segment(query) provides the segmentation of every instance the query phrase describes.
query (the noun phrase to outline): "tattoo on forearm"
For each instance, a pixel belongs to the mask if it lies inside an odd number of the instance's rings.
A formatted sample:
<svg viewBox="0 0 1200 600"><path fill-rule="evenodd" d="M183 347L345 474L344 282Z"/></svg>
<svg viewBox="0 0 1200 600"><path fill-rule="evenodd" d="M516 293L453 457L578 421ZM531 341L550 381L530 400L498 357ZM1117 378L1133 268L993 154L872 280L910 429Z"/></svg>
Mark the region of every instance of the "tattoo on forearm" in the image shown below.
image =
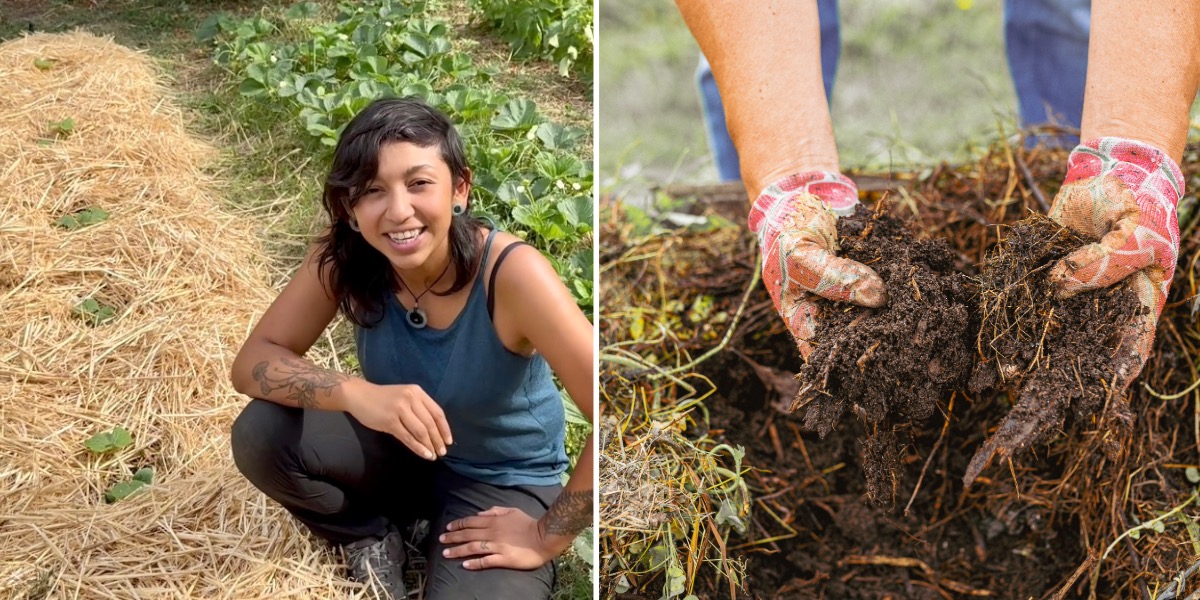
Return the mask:
<svg viewBox="0 0 1200 600"><path fill-rule="evenodd" d="M545 516L545 527L547 533L558 535L575 535L592 524L593 518L593 489L576 491L564 491L550 507Z"/></svg>
<svg viewBox="0 0 1200 600"><path fill-rule="evenodd" d="M287 394L286 398L293 401L301 408L319 408L319 392L323 392L324 397L328 397L337 386L349 379L347 375L318 367L301 359L289 358L281 358L274 361L262 361L253 367L252 376L259 385L264 397L276 391L283 391Z"/></svg>

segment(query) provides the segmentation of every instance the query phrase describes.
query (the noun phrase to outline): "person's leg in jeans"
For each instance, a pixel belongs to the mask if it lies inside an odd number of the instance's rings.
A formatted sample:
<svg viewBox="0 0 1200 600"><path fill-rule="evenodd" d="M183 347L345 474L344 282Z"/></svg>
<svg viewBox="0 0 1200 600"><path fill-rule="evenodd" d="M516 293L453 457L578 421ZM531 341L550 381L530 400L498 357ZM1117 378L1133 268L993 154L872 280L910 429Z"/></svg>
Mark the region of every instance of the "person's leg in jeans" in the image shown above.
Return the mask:
<svg viewBox="0 0 1200 600"><path fill-rule="evenodd" d="M284 407L269 401L255 399L248 404L233 424L231 442L234 459L238 468L259 490L283 506L318 536L336 544L346 544L372 537L382 540L392 526L401 527L404 523L391 519L413 519L432 515L432 489L434 464L416 456L392 436L367 428L345 413Z"/></svg>
<svg viewBox="0 0 1200 600"><path fill-rule="evenodd" d="M723 104L707 59L701 53L696 74L704 116L708 141L721 181L739 181L741 177L738 153L727 130ZM827 100L831 99L840 49L840 36L837 0L817 0L821 34L821 60L823 81Z"/></svg>
<svg viewBox="0 0 1200 600"><path fill-rule="evenodd" d="M1005 41L1009 67L1017 93L1022 126L1027 127L1051 123L1078 129L1081 123L1087 63L1088 39L1090 28L1090 0L1006 0L1004 12ZM1041 143L1072 148L1080 140L1074 135L1029 137L1027 145Z"/></svg>
<svg viewBox="0 0 1200 600"><path fill-rule="evenodd" d="M541 600L550 598L555 578L555 568L553 560L537 570L526 571L498 568L470 571L462 566L464 558L450 559L441 556L446 546L437 540L451 521L474 515L494 507L515 507L535 518L541 518L562 490L562 485L502 487L493 486L467 478L444 467L439 470L436 487L438 499L442 504L439 515L431 524L428 572L425 600Z"/></svg>

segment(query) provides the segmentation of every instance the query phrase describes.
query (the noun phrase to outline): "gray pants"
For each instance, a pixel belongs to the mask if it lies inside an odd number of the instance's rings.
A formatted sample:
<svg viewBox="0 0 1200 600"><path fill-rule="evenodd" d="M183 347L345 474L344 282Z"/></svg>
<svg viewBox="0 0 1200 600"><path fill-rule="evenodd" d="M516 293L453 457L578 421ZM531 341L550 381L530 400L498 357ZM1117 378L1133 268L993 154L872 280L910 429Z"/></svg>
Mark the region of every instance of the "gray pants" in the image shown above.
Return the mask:
<svg viewBox="0 0 1200 600"><path fill-rule="evenodd" d="M345 544L372 536L383 537L392 525L402 528L416 519L431 520L427 557L428 571L424 599L433 600L485 598L523 600L550 598L555 572L553 562L533 571L502 569L468 571L462 567L462 559L444 559L438 536L449 522L498 506L515 507L539 519L562 490L561 485L500 487L478 482L453 472L442 463L420 459L391 435L371 430L346 413L284 407L266 400L254 399L246 406L233 425L231 445L236 466L260 491L283 506L315 534L335 544Z"/></svg>

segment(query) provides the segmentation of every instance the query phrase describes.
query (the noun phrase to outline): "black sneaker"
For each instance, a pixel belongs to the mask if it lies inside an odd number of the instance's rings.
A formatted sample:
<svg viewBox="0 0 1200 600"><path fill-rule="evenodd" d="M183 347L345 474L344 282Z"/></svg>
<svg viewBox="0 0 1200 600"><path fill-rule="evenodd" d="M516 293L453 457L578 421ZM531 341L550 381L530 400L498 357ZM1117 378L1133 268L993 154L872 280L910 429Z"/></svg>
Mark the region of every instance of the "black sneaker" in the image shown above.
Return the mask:
<svg viewBox="0 0 1200 600"><path fill-rule="evenodd" d="M343 546L350 580L364 584L378 600L404 600L407 596L406 589L403 579L407 558L402 536L399 532L391 531L381 540L371 537Z"/></svg>

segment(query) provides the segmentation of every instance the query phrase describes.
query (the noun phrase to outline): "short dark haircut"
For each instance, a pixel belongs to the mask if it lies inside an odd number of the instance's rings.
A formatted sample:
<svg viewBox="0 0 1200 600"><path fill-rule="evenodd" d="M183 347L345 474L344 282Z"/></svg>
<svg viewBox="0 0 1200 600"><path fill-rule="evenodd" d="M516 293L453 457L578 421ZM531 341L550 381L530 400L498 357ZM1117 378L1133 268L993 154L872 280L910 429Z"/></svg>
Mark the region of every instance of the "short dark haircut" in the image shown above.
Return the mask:
<svg viewBox="0 0 1200 600"><path fill-rule="evenodd" d="M425 148L437 145L444 162L448 165L455 188L462 182L470 183L471 175L462 141L454 125L445 114L416 98L383 98L373 102L351 120L341 135L335 150L332 165L324 186L323 206L331 222L331 228L318 239L320 268L329 267L330 287L343 314L358 326L371 327L380 320L389 295L401 289L402 282L387 258L350 227L351 209L364 194L370 181L377 176L380 149L388 143L407 142ZM448 295L460 290L471 282L478 267L482 246L477 231L483 222L470 215L470 201L465 212L452 217L449 238L451 260L455 274L451 288L439 295Z"/></svg>

